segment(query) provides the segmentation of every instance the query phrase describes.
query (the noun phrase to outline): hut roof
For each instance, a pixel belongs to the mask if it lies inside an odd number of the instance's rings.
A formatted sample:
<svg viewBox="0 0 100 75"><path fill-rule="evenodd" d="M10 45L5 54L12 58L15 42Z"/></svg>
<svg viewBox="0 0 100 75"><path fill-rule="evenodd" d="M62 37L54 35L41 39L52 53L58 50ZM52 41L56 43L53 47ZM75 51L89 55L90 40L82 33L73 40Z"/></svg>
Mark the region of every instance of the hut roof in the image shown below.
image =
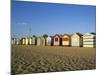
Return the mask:
<svg viewBox="0 0 100 75"><path fill-rule="evenodd" d="M89 33L95 35L97 34L93 32L92 32Z"/></svg>
<svg viewBox="0 0 100 75"><path fill-rule="evenodd" d="M47 39L48 37L53 38L53 36L48 36Z"/></svg>
<svg viewBox="0 0 100 75"><path fill-rule="evenodd" d="M76 34L80 37L84 36L80 33L78 32L71 34L71 36L75 34Z"/></svg>
<svg viewBox="0 0 100 75"><path fill-rule="evenodd" d="M78 32L79 33L75 33L80 37L84 36L82 34Z"/></svg>
<svg viewBox="0 0 100 75"><path fill-rule="evenodd" d="M93 32L89 32L91 33L87 33L82 36L89 35L90 34L95 36L97 34Z"/></svg>
<svg viewBox="0 0 100 75"><path fill-rule="evenodd" d="M68 34L63 34L62 37L65 36L65 35L70 37L70 35Z"/></svg>
<svg viewBox="0 0 100 75"><path fill-rule="evenodd" d="M54 37L57 36L60 38L60 35L59 34L55 34Z"/></svg>

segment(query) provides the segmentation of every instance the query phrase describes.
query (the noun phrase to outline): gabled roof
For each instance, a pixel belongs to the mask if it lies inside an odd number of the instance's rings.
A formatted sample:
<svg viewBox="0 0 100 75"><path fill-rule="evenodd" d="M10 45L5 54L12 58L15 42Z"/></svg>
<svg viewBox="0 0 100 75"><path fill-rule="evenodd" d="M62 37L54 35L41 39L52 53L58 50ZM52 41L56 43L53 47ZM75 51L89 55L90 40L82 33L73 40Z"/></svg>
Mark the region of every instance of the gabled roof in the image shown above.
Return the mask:
<svg viewBox="0 0 100 75"><path fill-rule="evenodd" d="M84 36L82 34L78 32L79 33L75 33L80 37Z"/></svg>
<svg viewBox="0 0 100 75"><path fill-rule="evenodd" d="M48 36L47 39L48 37L53 38L55 36Z"/></svg>
<svg viewBox="0 0 100 75"><path fill-rule="evenodd" d="M97 34L93 32L92 32L89 33L95 35Z"/></svg>
<svg viewBox="0 0 100 75"><path fill-rule="evenodd" d="M54 37L57 36L60 38L62 36L58 34L55 34Z"/></svg>
<svg viewBox="0 0 100 75"><path fill-rule="evenodd" d="M77 32L75 33L74 32L71 36L75 34L77 34L80 38L83 36L81 33Z"/></svg>
<svg viewBox="0 0 100 75"><path fill-rule="evenodd" d="M97 34L93 32L89 32L91 33L87 33L82 36L89 35L90 35L90 34L95 36Z"/></svg>
<svg viewBox="0 0 100 75"><path fill-rule="evenodd" d="M70 37L70 35L68 34L63 34L62 37L65 36L65 35Z"/></svg>

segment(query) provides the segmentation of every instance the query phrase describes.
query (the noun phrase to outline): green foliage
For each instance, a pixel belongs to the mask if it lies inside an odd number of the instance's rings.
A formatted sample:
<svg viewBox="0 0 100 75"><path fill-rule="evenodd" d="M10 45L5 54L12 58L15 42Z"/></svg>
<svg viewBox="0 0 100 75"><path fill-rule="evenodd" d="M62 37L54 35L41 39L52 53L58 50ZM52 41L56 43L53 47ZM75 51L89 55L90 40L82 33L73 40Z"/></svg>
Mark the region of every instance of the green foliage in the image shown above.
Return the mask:
<svg viewBox="0 0 100 75"><path fill-rule="evenodd" d="M43 37L46 38L49 36L46 34L44 34Z"/></svg>

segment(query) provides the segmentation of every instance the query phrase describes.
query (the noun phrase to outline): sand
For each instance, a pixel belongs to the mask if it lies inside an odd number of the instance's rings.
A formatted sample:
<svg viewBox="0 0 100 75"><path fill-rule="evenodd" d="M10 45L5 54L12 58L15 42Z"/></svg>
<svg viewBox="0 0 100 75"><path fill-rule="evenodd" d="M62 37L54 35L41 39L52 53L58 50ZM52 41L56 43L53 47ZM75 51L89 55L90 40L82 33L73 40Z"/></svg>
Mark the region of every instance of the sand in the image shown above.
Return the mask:
<svg viewBox="0 0 100 75"><path fill-rule="evenodd" d="M63 71L67 71L84 70L91 70L96 68L96 50L95 48L91 48L75 47L70 47L54 46L36 46L32 45L28 46L24 45L12 45L11 48L12 55L11 56L11 61L12 61L11 63L12 67L11 65L12 71L11 69L12 74L20 74L35 73L50 72Z"/></svg>

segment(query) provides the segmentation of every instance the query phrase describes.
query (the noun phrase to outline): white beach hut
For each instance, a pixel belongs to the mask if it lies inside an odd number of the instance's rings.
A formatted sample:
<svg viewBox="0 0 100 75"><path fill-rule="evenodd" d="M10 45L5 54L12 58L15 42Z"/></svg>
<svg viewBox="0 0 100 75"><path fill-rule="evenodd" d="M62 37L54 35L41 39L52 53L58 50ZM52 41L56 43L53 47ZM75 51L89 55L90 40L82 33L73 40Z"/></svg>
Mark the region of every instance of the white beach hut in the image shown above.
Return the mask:
<svg viewBox="0 0 100 75"><path fill-rule="evenodd" d="M87 33L83 35L83 47L96 47L96 33L94 33L90 32L92 33Z"/></svg>
<svg viewBox="0 0 100 75"><path fill-rule="evenodd" d="M29 43L29 42L28 38L25 38L25 45L28 45Z"/></svg>
<svg viewBox="0 0 100 75"><path fill-rule="evenodd" d="M30 37L28 37L28 45L32 45L32 38Z"/></svg>
<svg viewBox="0 0 100 75"><path fill-rule="evenodd" d="M46 41L44 37L41 37L41 45L44 46L45 46Z"/></svg>
<svg viewBox="0 0 100 75"><path fill-rule="evenodd" d="M11 44L14 45L15 43L14 38L11 38Z"/></svg>
<svg viewBox="0 0 100 75"><path fill-rule="evenodd" d="M32 39L32 45L36 45L36 37L33 36Z"/></svg>
<svg viewBox="0 0 100 75"><path fill-rule="evenodd" d="M51 46L52 42L52 38L54 37L48 36L46 39L46 44L47 46Z"/></svg>
<svg viewBox="0 0 100 75"><path fill-rule="evenodd" d="M41 45L41 37L37 37L37 41L36 45L39 46Z"/></svg>
<svg viewBox="0 0 100 75"><path fill-rule="evenodd" d="M83 38L82 37L83 35L79 33L74 33L73 35L72 33L71 40L71 46L75 46L79 47L83 45Z"/></svg>
<svg viewBox="0 0 100 75"><path fill-rule="evenodd" d="M16 45L19 45L20 43L20 39L18 38L16 38Z"/></svg>
<svg viewBox="0 0 100 75"><path fill-rule="evenodd" d="M14 44L16 44L16 38L14 38Z"/></svg>
<svg viewBox="0 0 100 75"><path fill-rule="evenodd" d="M21 44L24 45L25 45L26 39L24 38L21 39Z"/></svg>

